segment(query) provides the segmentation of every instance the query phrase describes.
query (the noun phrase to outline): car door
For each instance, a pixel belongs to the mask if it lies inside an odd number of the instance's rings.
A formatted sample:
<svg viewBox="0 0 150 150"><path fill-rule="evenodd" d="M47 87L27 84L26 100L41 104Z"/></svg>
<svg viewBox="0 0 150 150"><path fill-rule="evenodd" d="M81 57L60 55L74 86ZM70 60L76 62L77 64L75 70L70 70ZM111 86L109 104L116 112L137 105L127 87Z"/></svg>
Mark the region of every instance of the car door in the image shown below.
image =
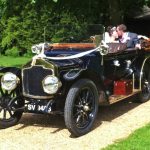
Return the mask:
<svg viewBox="0 0 150 150"><path fill-rule="evenodd" d="M108 55L104 56L104 83L106 87L107 90L112 93L113 91L112 92L114 81L124 79L132 79L132 76L135 69L135 64L137 63L139 56L137 50L133 49L129 49L131 50L127 50L123 51L120 53L106 54Z"/></svg>

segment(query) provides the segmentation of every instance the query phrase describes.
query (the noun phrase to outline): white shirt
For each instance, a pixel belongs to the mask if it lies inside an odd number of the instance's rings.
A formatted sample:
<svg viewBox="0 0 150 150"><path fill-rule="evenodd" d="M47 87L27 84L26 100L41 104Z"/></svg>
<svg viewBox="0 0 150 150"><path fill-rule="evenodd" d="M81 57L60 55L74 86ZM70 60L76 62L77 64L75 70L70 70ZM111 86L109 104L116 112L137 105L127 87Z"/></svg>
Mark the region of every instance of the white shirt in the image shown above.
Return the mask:
<svg viewBox="0 0 150 150"><path fill-rule="evenodd" d="M125 32L120 40L122 44L123 43L127 43L128 40L130 40L130 37L128 37L128 32Z"/></svg>

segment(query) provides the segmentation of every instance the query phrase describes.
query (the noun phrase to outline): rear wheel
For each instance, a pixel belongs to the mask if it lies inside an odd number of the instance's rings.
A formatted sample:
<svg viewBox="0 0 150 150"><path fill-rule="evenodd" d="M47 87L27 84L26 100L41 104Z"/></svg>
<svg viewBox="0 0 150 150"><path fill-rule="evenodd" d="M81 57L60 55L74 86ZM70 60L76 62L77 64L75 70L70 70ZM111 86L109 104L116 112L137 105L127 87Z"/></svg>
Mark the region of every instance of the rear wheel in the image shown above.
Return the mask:
<svg viewBox="0 0 150 150"><path fill-rule="evenodd" d="M139 97L139 102L145 102L149 100L150 98L150 73L149 68L145 68L143 72L143 74L141 82L141 90L142 90Z"/></svg>
<svg viewBox="0 0 150 150"><path fill-rule="evenodd" d="M65 118L65 123L70 132L74 134L76 136L80 136L85 134L90 131L95 120L97 114L98 108L98 94L97 89L94 83L91 81L87 79L82 79L73 84L73 85L69 91L66 99L64 116Z"/></svg>

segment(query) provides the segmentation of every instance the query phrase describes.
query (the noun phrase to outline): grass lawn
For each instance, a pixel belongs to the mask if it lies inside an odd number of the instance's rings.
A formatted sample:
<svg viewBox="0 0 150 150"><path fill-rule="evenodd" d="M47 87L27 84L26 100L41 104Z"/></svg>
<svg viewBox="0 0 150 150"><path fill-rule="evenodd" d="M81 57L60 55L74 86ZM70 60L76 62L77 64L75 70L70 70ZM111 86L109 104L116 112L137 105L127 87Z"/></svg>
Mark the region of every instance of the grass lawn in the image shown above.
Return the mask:
<svg viewBox="0 0 150 150"><path fill-rule="evenodd" d="M126 139L115 142L115 144L113 144L103 149L104 150L150 150L150 124L149 124L145 126L144 127L137 130L127 138Z"/></svg>
<svg viewBox="0 0 150 150"><path fill-rule="evenodd" d="M0 56L0 66L12 66L19 67L24 64L28 61L32 59L28 57L16 57L4 56Z"/></svg>

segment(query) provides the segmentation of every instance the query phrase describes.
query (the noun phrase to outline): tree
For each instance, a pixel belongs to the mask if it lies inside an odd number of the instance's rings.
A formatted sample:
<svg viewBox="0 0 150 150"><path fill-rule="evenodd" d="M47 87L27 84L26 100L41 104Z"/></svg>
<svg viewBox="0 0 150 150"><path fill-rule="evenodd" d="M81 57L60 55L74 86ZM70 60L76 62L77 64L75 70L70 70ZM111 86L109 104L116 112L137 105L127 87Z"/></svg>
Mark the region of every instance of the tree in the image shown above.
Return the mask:
<svg viewBox="0 0 150 150"><path fill-rule="evenodd" d="M116 25L122 22L126 16L132 15L134 11L139 10L145 5L150 5L150 0L93 0L95 1L89 0L74 0L76 1L70 0L20 0L18 4L18 0L0 0L0 22L1 26L0 31L0 48L3 53L10 55L18 55L23 52L30 53L30 48L32 44L35 44L46 40L47 41L61 42L65 40L69 41L69 37L74 37L78 40L84 38L87 27L87 24L102 24L107 26L111 24ZM72 28L68 28L68 26L72 26ZM63 27L66 26L66 28Z"/></svg>

